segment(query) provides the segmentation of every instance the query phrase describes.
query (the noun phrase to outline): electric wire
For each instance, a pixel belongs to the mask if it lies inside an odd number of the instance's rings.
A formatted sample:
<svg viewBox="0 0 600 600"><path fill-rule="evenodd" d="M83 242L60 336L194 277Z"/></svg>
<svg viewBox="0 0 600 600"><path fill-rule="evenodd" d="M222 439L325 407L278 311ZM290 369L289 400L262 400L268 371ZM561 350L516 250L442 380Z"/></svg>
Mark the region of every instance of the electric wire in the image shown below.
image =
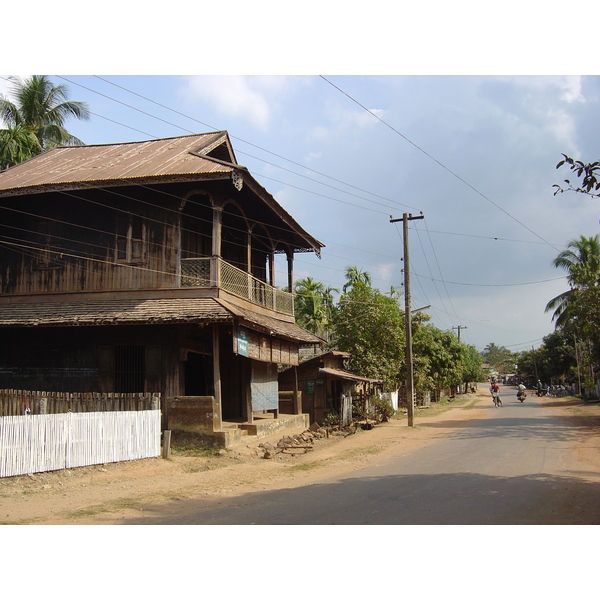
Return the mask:
<svg viewBox="0 0 600 600"><path fill-rule="evenodd" d="M178 125L117 99L64 77L60 76L55 76L72 84L76 85L152 118L191 134L198 133ZM258 157L236 150L237 153L244 154L250 157L298 176L336 190L362 199L368 202L385 206L389 205L362 197L352 193L319 181L276 164L267 161ZM234 136L229 136L233 139L236 139L298 166L311 171L345 185L349 185L342 181L326 175L306 166L269 151L256 145L241 139ZM380 196L390 204L404 206L412 209L412 207L384 197ZM221 131L222 129L216 128L200 121L198 122L216 131ZM189 119L196 120L191 117L173 109L169 109L178 114L184 116ZM311 193L316 193L297 186L290 186ZM372 195L372 193L353 186L348 186ZM136 93L134 94L148 101L153 102L153 101ZM256 175L270 179L269 177L256 173ZM121 86L117 86L124 90L134 93ZM144 134L153 137L158 137L147 133ZM291 185L284 182L277 181L285 185ZM168 108L163 105L155 103L164 108ZM101 78L98 78L109 83L109 81ZM335 200L335 198L329 198Z"/></svg>
<svg viewBox="0 0 600 600"><path fill-rule="evenodd" d="M529 227L476 188L463 178L442 163L395 128L385 121L374 112L362 104L346 92L323 76L319 75L320 79L321 78L349 99L374 117L384 125L401 137L407 142L461 182L513 220L542 241L542 242L558 251L557 247L546 240L536 232Z"/></svg>
<svg viewBox="0 0 600 600"><path fill-rule="evenodd" d="M268 152L283 159L303 167L321 175L322 175L331 179L336 179L323 174L316 171L315 170L305 166L306 165L301 165L298 163L294 163L294 161L289 161L291 160L284 158L286 157L281 157L281 156L259 147L244 140L241 140L241 138L236 138L233 136L230 136L235 138L233 139L239 139L245 143L252 145L266 152ZM467 285L478 286L487 287L491 285L493 284L491 284L463 284L455 282L446 282L442 275L442 277L441 279L431 278L432 280L440 282L453 284L460 285ZM517 284L494 284L492 285L496 286L500 286L517 285L530 285L536 283L542 283L546 281L553 281L556 279L551 279L553 280L545 280L541 282L533 282ZM133 94L140 96L142 98L143 98L160 106L164 106L159 104L134 92L130 91L132 90L127 90L128 91ZM434 232L437 233L444 233L452 235L462 235L460 234L451 232ZM425 152L415 144L406 138L405 139L416 147L423 152ZM529 243L543 243L547 244L549 243L542 239L544 238L539 238L543 241L541 242L533 242L529 241ZM116 122L118 121L114 121L111 119L107 119L109 120L117 124L122 125L126 127L128 127L128 126L121 123ZM461 234L469 237L486 237L484 236L475 236L467 234ZM458 176L453 173L443 165L437 161L440 166L441 166L445 168L449 171L454 175L458 177ZM150 135L150 137L156 137L151 135L141 131L142 130L137 130L135 131L139 131L145 135ZM143 113L153 117L154 118L159 118L152 115L148 114L150 113L145 113L144 111L140 111L140 112L144 112ZM415 273L416 277L423 277L423 279L428 279L425 277L421 276ZM522 240L503 240L506 241L511 241L515 242L520 241ZM486 239L491 239L498 240L502 238L496 238L498 237L493 238L492 239L491 237ZM378 117L370 111L373 116L374 116L380 120L382 120ZM106 81L112 85L118 85L111 82L108 82L107 80L103 80ZM295 172L282 168L284 167L278 167L293 173ZM191 119L192 118L186 115L183 115L183 113L179 113L186 117ZM284 182L278 182L281 183L284 185L290 185ZM323 182L318 182L318 181L316 182L323 185L327 185L328 184L323 184ZM395 132L397 133L403 137L406 137L399 133L401 132ZM304 191L308 191L310 193L315 193L313 192L308 190L304 190ZM173 125L180 128L180 129L184 129L176 125ZM345 184L343 185L349 185L344 182L342 182L340 182ZM343 191L345 193L349 193L342 190L337 190L339 191ZM108 118L103 116L101 117L106 119ZM388 127L390 127L388 124L384 122ZM115 99L108 97L112 100L114 100ZM492 201L487 198L485 199L489 200L490 202ZM370 192L365 192L370 194L372 193ZM328 83L332 83L330 82L326 80ZM365 110L368 110L364 106ZM332 198L332 199L337 201L336 199ZM360 208L366 208L361 206ZM433 157L429 157L431 158L434 160L436 160L432 158ZM75 83L77 84L75 85L81 85L79 84ZM356 102L353 98L352 100ZM124 89L126 90L126 88L121 88ZM361 189L359 188L354 188L357 189ZM511 216L513 219L512 215L508 215ZM563 279L561 278L556 278L559 279ZM122 86L118 86L116 87L120 87ZM138 110L140 109L136 109L134 110ZM172 112L176 112L178 111L174 111ZM260 160L262 159L258 159L256 160ZM273 163L269 163L267 164L271 164ZM295 173L298 175L301 175L299 174ZM337 189L339 188L335 188L333 189ZM402 203L398 203L396 204L400 204ZM406 206L408 205L404 205L402 206ZM535 235L538 237L541 237L539 236ZM91 90L94 91L95 93L95 90ZM337 181L339 181L340 180L335 180ZM165 122L169 123L166 121L165 121ZM469 185L468 182L467 185ZM481 192L480 195L482 195ZM492 204L494 204L493 201ZM101 79L103 78L98 78ZM81 86L84 87L86 86ZM333 86L336 87L338 86ZM169 107L164 107L167 108ZM171 110L173 109L168 109ZM99 116L101 115L96 115ZM257 157L252 157L255 158ZM273 165L276 166L278 165ZM273 180L276 181L278 180ZM355 186L350 186L353 187ZM468 186L471 187L473 186ZM298 188L301 189L303 188ZM363 191L365 190L360 190ZM385 199L388 200L390 199ZM376 212L378 211L373 211ZM531 232L534 233L536 232ZM365 249L360 249L363 250ZM436 259L437 261L437 256ZM438 293L439 295L439 290ZM441 300L441 295L440 298Z"/></svg>

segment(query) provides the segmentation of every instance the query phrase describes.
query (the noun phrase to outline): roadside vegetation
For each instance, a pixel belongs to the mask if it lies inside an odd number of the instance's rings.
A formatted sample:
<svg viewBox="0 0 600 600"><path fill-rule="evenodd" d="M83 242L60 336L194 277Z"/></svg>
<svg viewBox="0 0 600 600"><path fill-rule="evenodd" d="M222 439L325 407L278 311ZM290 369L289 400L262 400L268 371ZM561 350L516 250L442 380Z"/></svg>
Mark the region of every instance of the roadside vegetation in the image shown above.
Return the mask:
<svg viewBox="0 0 600 600"><path fill-rule="evenodd" d="M383 381L383 391L396 391L406 379L405 358L405 314L400 304L401 294L393 287L386 294L372 286L371 274L351 265L345 268L346 282L340 292L310 278L298 280L294 286L296 323L327 340L327 349L351 353L348 369L362 376ZM440 391L461 386L466 391L469 383L485 381L485 376L482 370L482 357L474 347L461 343L453 331L443 331L430 323L430 317L422 311L412 315L415 389L418 395L425 393L437 397ZM388 409L376 404L371 406L383 421L393 416Z"/></svg>
<svg viewBox="0 0 600 600"><path fill-rule="evenodd" d="M545 337L538 348L513 354L505 348L489 344L482 354L485 362L498 375L511 374L533 386L539 380L545 385L575 384L585 399L594 399L598 397L599 387L596 382L600 371L600 234L582 235L569 241L552 262L555 268L565 273L568 289L548 301L544 311L551 313L555 326L555 331ZM556 195L568 192L586 196L595 200L600 199L600 161L586 163L563 154L563 159L556 164L557 169L568 168L577 180L565 179L562 184L554 185Z"/></svg>

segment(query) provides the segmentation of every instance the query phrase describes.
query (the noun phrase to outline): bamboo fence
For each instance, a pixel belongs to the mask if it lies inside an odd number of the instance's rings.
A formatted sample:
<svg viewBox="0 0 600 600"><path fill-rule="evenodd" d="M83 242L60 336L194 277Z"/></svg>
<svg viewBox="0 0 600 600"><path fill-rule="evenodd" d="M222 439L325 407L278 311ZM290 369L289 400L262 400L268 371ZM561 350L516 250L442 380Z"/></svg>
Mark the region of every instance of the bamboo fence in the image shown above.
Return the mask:
<svg viewBox="0 0 600 600"><path fill-rule="evenodd" d="M39 415L30 414L0 417L0 477L4 477L85 466L160 456L161 418L160 410L140 410L136 411L123 411L45 414Z"/></svg>

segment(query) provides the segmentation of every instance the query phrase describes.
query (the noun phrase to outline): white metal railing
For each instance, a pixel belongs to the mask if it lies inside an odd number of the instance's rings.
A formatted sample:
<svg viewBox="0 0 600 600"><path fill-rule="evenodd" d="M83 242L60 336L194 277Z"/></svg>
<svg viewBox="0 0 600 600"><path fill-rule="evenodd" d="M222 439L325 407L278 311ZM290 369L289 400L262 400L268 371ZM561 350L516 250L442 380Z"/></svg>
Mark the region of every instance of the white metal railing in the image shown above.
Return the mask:
<svg viewBox="0 0 600 600"><path fill-rule="evenodd" d="M218 287L234 295L270 309L289 315L294 315L294 306L293 295L278 289L263 282L246 272L217 257L210 258L190 258L181 260L181 287Z"/></svg>

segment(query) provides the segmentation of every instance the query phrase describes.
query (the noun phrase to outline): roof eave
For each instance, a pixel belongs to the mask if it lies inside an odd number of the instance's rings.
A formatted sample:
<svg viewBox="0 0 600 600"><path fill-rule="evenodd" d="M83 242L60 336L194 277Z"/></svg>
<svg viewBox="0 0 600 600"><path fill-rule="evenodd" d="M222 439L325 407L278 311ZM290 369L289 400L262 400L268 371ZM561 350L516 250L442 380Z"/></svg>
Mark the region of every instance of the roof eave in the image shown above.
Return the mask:
<svg viewBox="0 0 600 600"><path fill-rule="evenodd" d="M49 192L82 190L115 187L121 187L125 185L153 185L157 184L185 182L201 180L227 180L231 179L231 172L214 172L216 173L165 175L137 178L123 179L93 180L95 181L50 184L46 184L38 186L16 188L0 191L0 198L12 197L35 194L40 194Z"/></svg>

